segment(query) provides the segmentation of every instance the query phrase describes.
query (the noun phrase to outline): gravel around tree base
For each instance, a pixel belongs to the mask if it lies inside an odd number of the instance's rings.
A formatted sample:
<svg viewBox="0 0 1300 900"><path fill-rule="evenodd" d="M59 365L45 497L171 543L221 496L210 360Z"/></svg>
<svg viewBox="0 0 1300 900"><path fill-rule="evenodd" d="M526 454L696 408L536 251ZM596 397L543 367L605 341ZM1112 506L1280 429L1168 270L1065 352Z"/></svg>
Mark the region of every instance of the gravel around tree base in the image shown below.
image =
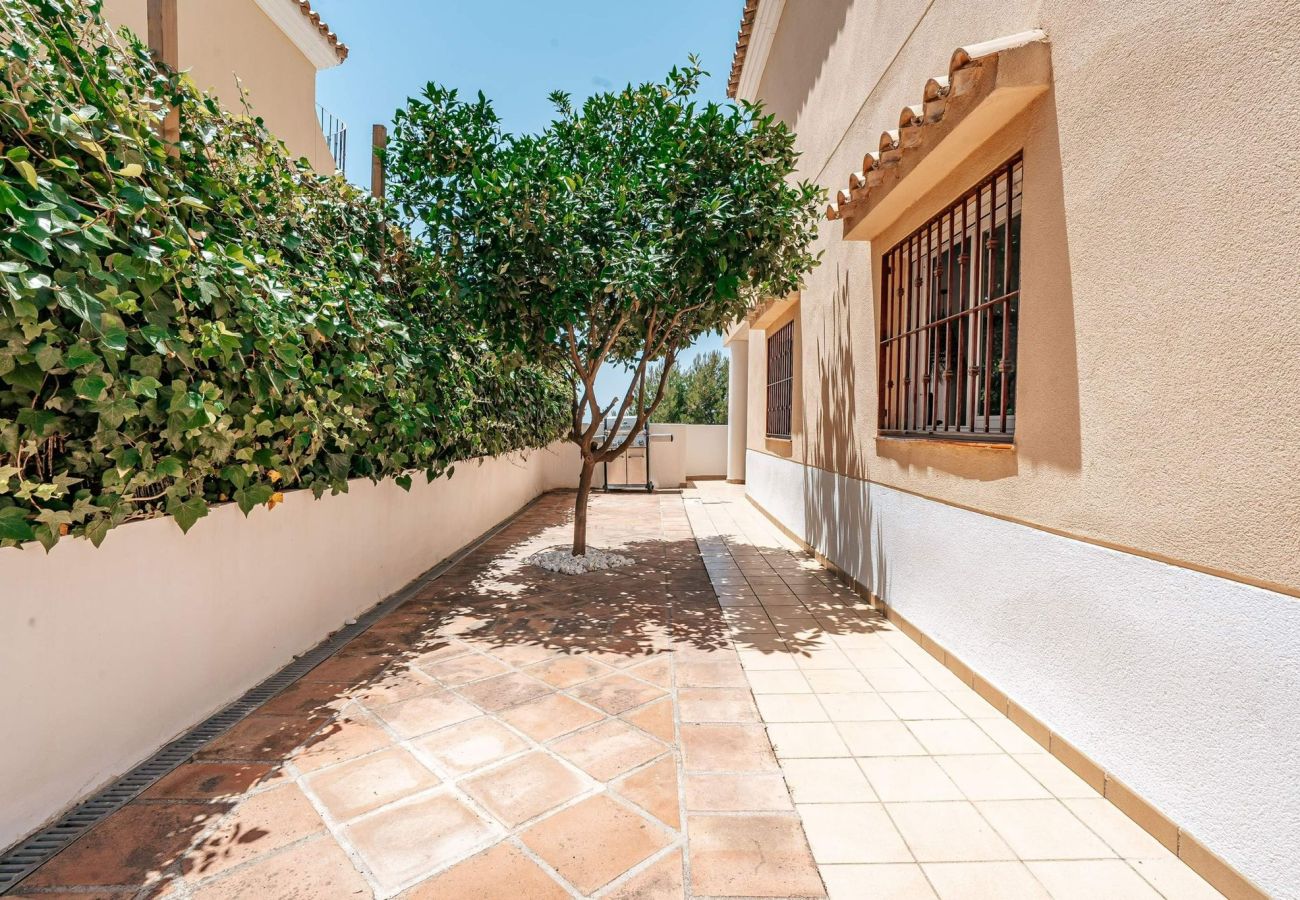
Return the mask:
<svg viewBox="0 0 1300 900"><path fill-rule="evenodd" d="M569 548L553 548L528 556L523 562L553 572L571 575L578 575L593 571L625 567L635 563L632 558L615 553L594 548L589 548L584 556L574 556Z"/></svg>

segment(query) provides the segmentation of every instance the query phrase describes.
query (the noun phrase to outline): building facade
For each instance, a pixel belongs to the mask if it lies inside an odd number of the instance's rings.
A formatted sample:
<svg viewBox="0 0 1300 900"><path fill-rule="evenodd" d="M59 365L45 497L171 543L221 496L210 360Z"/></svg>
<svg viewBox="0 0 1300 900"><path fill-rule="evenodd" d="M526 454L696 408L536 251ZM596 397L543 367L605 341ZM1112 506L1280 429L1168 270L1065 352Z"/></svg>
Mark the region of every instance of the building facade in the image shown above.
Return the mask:
<svg viewBox="0 0 1300 900"><path fill-rule="evenodd" d="M1292 134L1300 116L1300 76L1285 63L1300 47L1294 7L1284 1L1096 4L1049 0L983 3L970 0L747 0L732 78L732 96L759 101L798 132L802 176L826 187L831 203L816 246L824 255L799 294L764 302L732 330L731 477L768 516L880 600L937 654L1226 894L1300 897L1300 612L1300 324L1289 265L1300 242L1300 155Z"/></svg>
<svg viewBox="0 0 1300 900"><path fill-rule="evenodd" d="M262 117L268 128L283 141L292 154L307 158L319 173L328 174L341 167L345 138L340 138L342 125L321 112L316 102L316 76L319 71L340 64L347 58L348 49L304 0L173 0L175 10L178 68L189 72L198 87L215 95L230 111L242 111L246 99L252 114ZM113 26L129 28L148 43L150 0L104 0L104 16Z"/></svg>

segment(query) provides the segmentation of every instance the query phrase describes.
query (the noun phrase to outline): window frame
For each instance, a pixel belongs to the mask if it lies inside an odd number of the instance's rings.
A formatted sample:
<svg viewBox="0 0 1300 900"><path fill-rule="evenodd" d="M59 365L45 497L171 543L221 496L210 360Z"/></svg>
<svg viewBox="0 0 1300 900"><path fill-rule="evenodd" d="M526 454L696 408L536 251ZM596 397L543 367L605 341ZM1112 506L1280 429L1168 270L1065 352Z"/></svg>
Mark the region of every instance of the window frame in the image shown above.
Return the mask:
<svg viewBox="0 0 1300 900"><path fill-rule="evenodd" d="M1021 284L1024 170L1023 153L1019 151L882 254L878 355L878 437L950 440L984 443L1013 443L1015 431L1017 380L1016 372Z"/></svg>
<svg viewBox="0 0 1300 900"><path fill-rule="evenodd" d="M770 439L791 440L793 419L794 355L794 334L795 318L766 337L766 354L767 362L766 379L765 436ZM784 423L784 430L778 427Z"/></svg>

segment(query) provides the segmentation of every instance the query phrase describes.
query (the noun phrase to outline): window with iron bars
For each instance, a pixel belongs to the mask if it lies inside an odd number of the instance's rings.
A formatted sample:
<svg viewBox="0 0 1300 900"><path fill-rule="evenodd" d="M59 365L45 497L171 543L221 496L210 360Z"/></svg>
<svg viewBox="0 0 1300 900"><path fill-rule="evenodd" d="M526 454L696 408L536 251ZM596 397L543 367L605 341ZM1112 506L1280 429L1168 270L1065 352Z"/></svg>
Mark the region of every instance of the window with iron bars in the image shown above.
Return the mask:
<svg viewBox="0 0 1300 900"><path fill-rule="evenodd" d="M774 438L789 439L791 435L794 353L793 345L794 323L791 321L767 338L767 381L766 436Z"/></svg>
<svg viewBox="0 0 1300 900"><path fill-rule="evenodd" d="M1022 157L1016 155L886 253L882 263L881 332L879 355L879 431L882 435L1004 442L1012 440L1015 428L1021 219Z"/></svg>

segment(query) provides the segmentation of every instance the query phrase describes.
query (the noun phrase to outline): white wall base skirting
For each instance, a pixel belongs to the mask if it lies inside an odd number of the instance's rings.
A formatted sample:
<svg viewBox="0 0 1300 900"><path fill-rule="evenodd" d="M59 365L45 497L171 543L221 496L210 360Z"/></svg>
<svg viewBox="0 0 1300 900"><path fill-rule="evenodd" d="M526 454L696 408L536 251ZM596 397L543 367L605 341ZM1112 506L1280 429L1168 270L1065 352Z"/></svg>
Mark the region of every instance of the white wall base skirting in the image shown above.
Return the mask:
<svg viewBox="0 0 1300 900"><path fill-rule="evenodd" d="M1300 619L1300 599L1029 527L750 450L746 464L747 493L770 515L1047 726L1262 888L1278 897L1300 897Z"/></svg>

